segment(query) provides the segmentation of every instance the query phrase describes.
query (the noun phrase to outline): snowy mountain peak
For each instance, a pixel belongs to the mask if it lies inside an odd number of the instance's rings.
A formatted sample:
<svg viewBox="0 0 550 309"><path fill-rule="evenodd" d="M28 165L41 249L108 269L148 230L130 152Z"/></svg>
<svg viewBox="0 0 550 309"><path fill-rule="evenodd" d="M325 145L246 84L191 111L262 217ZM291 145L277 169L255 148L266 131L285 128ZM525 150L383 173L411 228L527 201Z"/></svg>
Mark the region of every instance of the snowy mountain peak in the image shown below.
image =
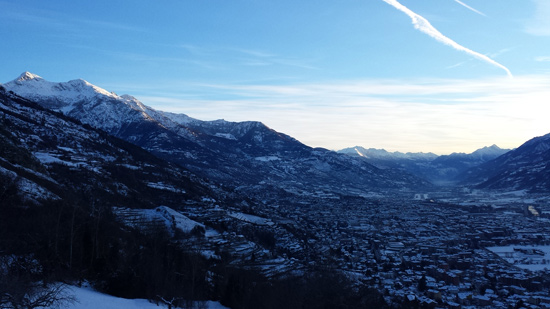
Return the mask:
<svg viewBox="0 0 550 309"><path fill-rule="evenodd" d="M16 80L16 81L20 81L35 80L43 80L43 78L37 75L27 71L24 71Z"/></svg>
<svg viewBox="0 0 550 309"><path fill-rule="evenodd" d="M337 151L337 152L346 154L351 155L364 157L370 159L380 159L384 160L401 159L424 160L432 160L438 157L436 154L430 153L412 153L410 152L404 153L396 151L397 152L389 152L384 149L369 148L367 149L363 147L359 146L347 148Z"/></svg>
<svg viewBox="0 0 550 309"><path fill-rule="evenodd" d="M509 151L509 149L503 149L494 144L491 146L486 146L477 150L470 154L472 156L484 157L488 157L495 158Z"/></svg>
<svg viewBox="0 0 550 309"><path fill-rule="evenodd" d="M482 148L481 149L481 150L485 150L489 151L494 150L503 150L495 144L494 144L490 146L486 146Z"/></svg>
<svg viewBox="0 0 550 309"><path fill-rule="evenodd" d="M112 98L118 98L118 96L92 84L82 79L78 79L67 82L50 82L35 74L28 72L24 72L16 79L3 85L6 89L14 92L22 96L30 99L43 101L51 103L47 108L57 109L61 109L67 106L83 100L88 100L100 96L104 96Z"/></svg>
<svg viewBox="0 0 550 309"><path fill-rule="evenodd" d="M124 94L120 96L123 99L133 101L138 101L136 100L138 99L133 96L126 94Z"/></svg>

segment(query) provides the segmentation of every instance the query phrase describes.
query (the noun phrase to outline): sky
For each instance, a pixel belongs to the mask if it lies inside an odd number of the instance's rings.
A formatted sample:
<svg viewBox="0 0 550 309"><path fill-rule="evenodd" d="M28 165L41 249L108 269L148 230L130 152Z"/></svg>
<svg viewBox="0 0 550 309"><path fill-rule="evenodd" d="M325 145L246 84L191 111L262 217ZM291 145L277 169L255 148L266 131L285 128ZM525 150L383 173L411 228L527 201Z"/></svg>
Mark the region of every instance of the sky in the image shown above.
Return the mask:
<svg viewBox="0 0 550 309"><path fill-rule="evenodd" d="M259 121L310 146L335 150L356 146L405 152L466 153L495 144L502 148L515 148L531 138L550 133L550 0L332 0L244 0L86 1L0 0L0 83L11 81L27 70L50 81L60 82L81 78L109 91L132 95L145 104L160 110L181 113L203 120Z"/></svg>

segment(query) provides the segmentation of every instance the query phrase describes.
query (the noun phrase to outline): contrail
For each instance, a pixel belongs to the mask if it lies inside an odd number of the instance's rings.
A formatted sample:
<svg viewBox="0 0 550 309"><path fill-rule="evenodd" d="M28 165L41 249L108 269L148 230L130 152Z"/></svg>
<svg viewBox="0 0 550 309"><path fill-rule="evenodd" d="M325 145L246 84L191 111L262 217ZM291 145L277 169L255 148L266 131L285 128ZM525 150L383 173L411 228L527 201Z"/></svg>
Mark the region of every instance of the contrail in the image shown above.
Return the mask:
<svg viewBox="0 0 550 309"><path fill-rule="evenodd" d="M485 16L486 16L485 14L475 9L459 0L455 0L455 2L456 2L470 10L480 15Z"/></svg>
<svg viewBox="0 0 550 309"><path fill-rule="evenodd" d="M457 50L462 51L476 58L486 62L502 69L506 71L506 72L509 77L513 77L513 76L510 70L501 64L484 55L469 49L461 45L449 38L444 35L431 25L428 20L412 11L400 3L396 0L382 0L408 15L412 20L412 22L415 28L425 33L440 42L447 45L451 46Z"/></svg>

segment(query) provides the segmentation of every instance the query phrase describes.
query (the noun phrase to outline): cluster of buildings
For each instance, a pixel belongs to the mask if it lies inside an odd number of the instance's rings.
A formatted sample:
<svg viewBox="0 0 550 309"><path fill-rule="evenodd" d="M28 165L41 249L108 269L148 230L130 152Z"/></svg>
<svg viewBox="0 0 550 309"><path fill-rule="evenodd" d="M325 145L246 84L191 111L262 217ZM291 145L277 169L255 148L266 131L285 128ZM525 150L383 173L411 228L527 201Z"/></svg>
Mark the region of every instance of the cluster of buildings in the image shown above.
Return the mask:
<svg viewBox="0 0 550 309"><path fill-rule="evenodd" d="M358 284L376 288L382 292L387 303L395 307L442 308L550 308L550 251L540 250L550 243L550 220L541 215L550 211L548 204L535 204L518 201L492 204L471 202L459 204L449 200L429 199L424 195L407 197L377 198L366 198L354 196L343 196L339 198L301 197L299 203L290 197L263 201L259 206L243 202L227 210L219 207L189 206L181 210L184 215L205 226L204 236L186 239L186 246L198 248L206 257L219 260L230 265L258 269L267 276L282 276L318 269L343 272ZM516 252L520 258L509 259L506 252ZM548 256L548 269L541 263L545 263ZM533 263L538 263L537 267L528 267Z"/></svg>

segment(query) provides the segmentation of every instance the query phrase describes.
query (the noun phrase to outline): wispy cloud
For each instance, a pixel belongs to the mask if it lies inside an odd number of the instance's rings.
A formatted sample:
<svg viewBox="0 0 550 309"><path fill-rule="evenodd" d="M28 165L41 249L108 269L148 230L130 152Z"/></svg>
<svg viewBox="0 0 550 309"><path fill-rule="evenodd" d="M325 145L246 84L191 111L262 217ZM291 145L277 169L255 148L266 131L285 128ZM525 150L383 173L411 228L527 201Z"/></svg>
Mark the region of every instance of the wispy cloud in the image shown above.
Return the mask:
<svg viewBox="0 0 550 309"><path fill-rule="evenodd" d="M66 19L60 18L58 13L42 10L35 12L29 12L19 9L10 3L10 6L5 3L0 3L1 7L0 14L3 20L8 20L44 27L60 29L64 29L70 26Z"/></svg>
<svg viewBox="0 0 550 309"><path fill-rule="evenodd" d="M233 48L231 49L240 53L249 55L260 58L269 58L276 57L276 55L275 54L263 51L250 49L237 48Z"/></svg>
<svg viewBox="0 0 550 309"><path fill-rule="evenodd" d="M73 19L72 21L76 24L81 24L85 27L94 29L98 29L112 31L126 31L137 32L150 33L150 31L142 27L127 24L119 22L107 21L102 20L84 19Z"/></svg>
<svg viewBox="0 0 550 309"><path fill-rule="evenodd" d="M21 23L56 29L57 31L72 32L77 32L81 34L83 30L100 30L103 34L106 31L124 31L147 32L149 31L143 27L126 24L116 20L108 20L94 19L78 18L60 10L34 8L30 9L27 7L23 9L18 2L10 2L12 3L0 2L0 16L5 19Z"/></svg>
<svg viewBox="0 0 550 309"><path fill-rule="evenodd" d="M480 15L485 16L487 15L475 9L470 6L459 0L455 0L455 2L456 2L468 9Z"/></svg>
<svg viewBox="0 0 550 309"><path fill-rule="evenodd" d="M400 3L396 0L382 0L408 15L412 20L414 27L420 31L423 32L438 41L444 44L452 47L457 50L464 52L478 59L486 62L494 66L498 67L502 69L506 72L509 77L513 77L511 71L505 66L482 54L467 48L461 45L444 35L440 32L433 26L432 26L428 20L414 12Z"/></svg>
<svg viewBox="0 0 550 309"><path fill-rule="evenodd" d="M550 56L538 56L540 57L536 57L535 60L535 61L540 62L550 62Z"/></svg>
<svg viewBox="0 0 550 309"><path fill-rule="evenodd" d="M300 68L310 70L316 70L317 68L309 63L313 60L298 59L290 58L281 56L274 53L269 52L260 50L237 48L228 48L226 49L234 52L238 54L238 57L243 57L241 63L241 64L251 66L263 66L276 65Z"/></svg>
<svg viewBox="0 0 550 309"><path fill-rule="evenodd" d="M546 0L532 0L535 6L535 15L529 19L526 25L525 29L527 33L538 36L550 36L550 1Z"/></svg>
<svg viewBox="0 0 550 309"><path fill-rule="evenodd" d="M217 59L230 59L230 61L223 61L226 63L230 63L243 66L255 67L264 66L281 66L292 67L309 70L317 70L318 68L312 64L316 61L313 59L301 59L282 56L268 51L235 47L225 47L221 46L211 47L200 46L191 44L182 44L178 46L198 59L209 61L217 62Z"/></svg>
<svg viewBox="0 0 550 309"><path fill-rule="evenodd" d="M232 121L258 120L278 131L288 134L309 145L337 149L358 145L402 151L432 151L438 153L469 152L481 147L493 144L509 148L517 147L530 138L550 132L550 124L547 119L550 76L518 76L512 80L504 77L472 80L429 79L417 80L397 79L375 80L351 80L328 83L275 85L241 84L195 84L192 89L195 94L204 93L208 95L190 97L168 92L155 96L137 97L146 104L162 110L184 113L199 119L210 120L222 118Z"/></svg>

